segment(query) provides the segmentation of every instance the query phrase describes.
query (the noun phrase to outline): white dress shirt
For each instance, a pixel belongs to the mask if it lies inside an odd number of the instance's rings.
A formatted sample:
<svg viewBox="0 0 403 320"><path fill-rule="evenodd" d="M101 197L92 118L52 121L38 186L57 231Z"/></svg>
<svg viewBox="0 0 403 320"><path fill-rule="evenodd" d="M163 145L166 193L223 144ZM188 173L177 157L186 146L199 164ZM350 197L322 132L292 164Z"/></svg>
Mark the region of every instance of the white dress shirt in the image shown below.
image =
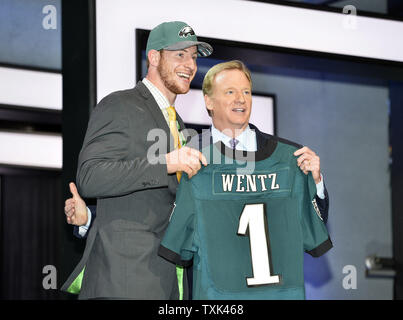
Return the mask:
<svg viewBox="0 0 403 320"><path fill-rule="evenodd" d="M235 138L239 141L238 142L235 148L237 150L253 152L256 152L257 150L256 134L255 131L250 129L249 124L246 129L239 135ZM230 141L233 138L226 135L217 129L212 124L211 131L213 143L220 141L225 145L231 149Z"/></svg>

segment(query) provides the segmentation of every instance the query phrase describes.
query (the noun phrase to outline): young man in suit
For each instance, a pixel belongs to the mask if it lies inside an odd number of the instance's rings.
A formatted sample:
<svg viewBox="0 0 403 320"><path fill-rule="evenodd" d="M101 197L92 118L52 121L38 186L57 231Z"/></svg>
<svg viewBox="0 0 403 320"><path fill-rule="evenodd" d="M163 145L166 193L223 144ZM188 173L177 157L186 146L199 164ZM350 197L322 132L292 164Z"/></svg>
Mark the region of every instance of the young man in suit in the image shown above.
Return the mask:
<svg viewBox="0 0 403 320"><path fill-rule="evenodd" d="M183 122L172 107L177 94L186 94L197 70L196 57L210 55L213 49L209 44L198 41L193 29L184 22L175 21L160 24L151 31L147 44L148 74L133 89L114 92L105 97L92 112L78 163L77 182L80 193L86 197L97 198L97 218L92 224L82 259L63 286L62 290L80 294L79 299L179 299L178 281L175 266L157 255L158 246L166 228L175 197L178 180L177 172L185 172L190 176L194 175L207 160L200 152L187 147L179 148L183 143ZM165 140L167 149L149 157L148 151L153 142L149 138L148 133L159 128L160 138ZM66 219L74 225L83 222L74 214Z"/></svg>

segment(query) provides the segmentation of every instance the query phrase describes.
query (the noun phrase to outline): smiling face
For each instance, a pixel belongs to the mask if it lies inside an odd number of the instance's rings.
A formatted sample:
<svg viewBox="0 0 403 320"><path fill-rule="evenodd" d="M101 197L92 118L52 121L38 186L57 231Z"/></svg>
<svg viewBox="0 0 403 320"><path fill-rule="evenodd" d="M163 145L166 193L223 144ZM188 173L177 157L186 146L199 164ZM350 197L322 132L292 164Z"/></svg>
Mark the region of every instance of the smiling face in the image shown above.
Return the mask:
<svg viewBox="0 0 403 320"><path fill-rule="evenodd" d="M220 72L214 77L211 96L205 95L205 101L207 109L211 111L212 120L215 127L226 134L227 130L231 130L233 136L237 136L247 127L250 118L252 103L251 84L243 71L236 69L228 69Z"/></svg>
<svg viewBox="0 0 403 320"><path fill-rule="evenodd" d="M197 46L193 46L182 50L174 51L162 50L160 53L160 60L157 69L163 84L165 88L174 94L183 94L188 92L190 88L190 84L196 74L197 68L196 60L197 58Z"/></svg>

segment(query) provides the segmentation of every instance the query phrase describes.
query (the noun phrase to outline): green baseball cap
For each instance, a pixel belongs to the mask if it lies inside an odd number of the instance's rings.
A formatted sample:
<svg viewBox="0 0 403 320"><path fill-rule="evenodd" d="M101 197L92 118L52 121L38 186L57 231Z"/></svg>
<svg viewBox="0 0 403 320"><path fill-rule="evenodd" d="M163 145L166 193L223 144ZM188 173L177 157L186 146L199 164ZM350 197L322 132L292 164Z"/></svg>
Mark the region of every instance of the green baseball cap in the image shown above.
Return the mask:
<svg viewBox="0 0 403 320"><path fill-rule="evenodd" d="M152 29L149 35L146 48L146 56L151 49L159 51L163 49L175 51L184 49L193 46L197 45L198 56L205 57L209 56L213 51L212 46L205 42L198 41L194 31L189 25L184 22L178 21L174 21L170 22L164 22Z"/></svg>

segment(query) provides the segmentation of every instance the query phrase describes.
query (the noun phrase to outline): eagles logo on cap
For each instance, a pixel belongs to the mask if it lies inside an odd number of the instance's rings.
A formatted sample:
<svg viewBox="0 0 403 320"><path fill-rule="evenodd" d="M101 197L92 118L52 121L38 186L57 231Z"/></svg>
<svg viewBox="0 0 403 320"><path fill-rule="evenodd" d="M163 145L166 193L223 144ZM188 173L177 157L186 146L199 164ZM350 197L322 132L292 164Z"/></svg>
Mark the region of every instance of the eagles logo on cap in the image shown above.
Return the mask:
<svg viewBox="0 0 403 320"><path fill-rule="evenodd" d="M163 49L172 51L185 49L193 46L197 46L197 52L198 56L207 57L213 52L212 46L206 42L198 41L194 30L187 23L179 21L173 21L169 22L164 22L152 29L147 40L146 52L147 56L150 50L155 50L159 51Z"/></svg>
<svg viewBox="0 0 403 320"><path fill-rule="evenodd" d="M195 35L195 34L193 30L190 26L187 26L183 27L180 31L178 35L180 36L178 37L186 37L190 35L191 37L191 35Z"/></svg>

